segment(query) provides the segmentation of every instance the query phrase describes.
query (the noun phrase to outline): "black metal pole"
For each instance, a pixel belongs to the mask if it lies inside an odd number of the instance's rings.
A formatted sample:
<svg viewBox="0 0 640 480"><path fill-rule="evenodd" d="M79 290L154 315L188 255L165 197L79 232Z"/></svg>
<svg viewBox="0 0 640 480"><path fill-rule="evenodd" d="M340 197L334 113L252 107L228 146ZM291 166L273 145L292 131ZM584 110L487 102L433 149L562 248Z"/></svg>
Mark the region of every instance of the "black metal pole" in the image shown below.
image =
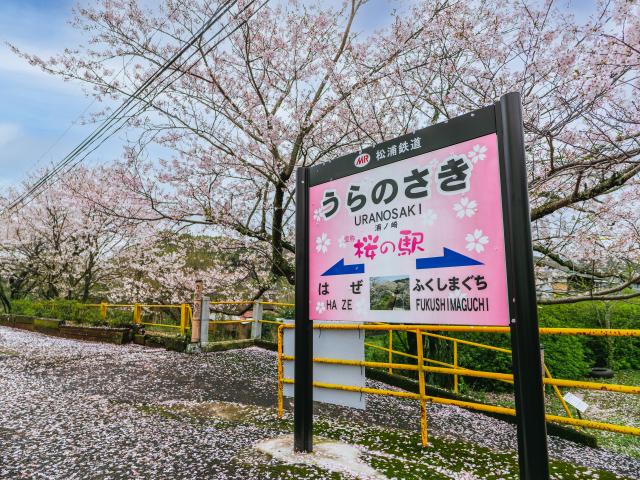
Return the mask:
<svg viewBox="0 0 640 480"><path fill-rule="evenodd" d="M305 167L299 167L296 173L296 273L295 296L295 353L294 394L294 450L301 452L311 452L313 447L313 325L309 318L309 217L309 170Z"/></svg>
<svg viewBox="0 0 640 480"><path fill-rule="evenodd" d="M517 427L520 478L524 480L549 480L548 454L545 415L534 270L532 252L530 214L520 93L509 93L501 98L496 107L497 121L503 162L505 197L504 205L506 209L505 221L510 273L510 302L511 336Z"/></svg>

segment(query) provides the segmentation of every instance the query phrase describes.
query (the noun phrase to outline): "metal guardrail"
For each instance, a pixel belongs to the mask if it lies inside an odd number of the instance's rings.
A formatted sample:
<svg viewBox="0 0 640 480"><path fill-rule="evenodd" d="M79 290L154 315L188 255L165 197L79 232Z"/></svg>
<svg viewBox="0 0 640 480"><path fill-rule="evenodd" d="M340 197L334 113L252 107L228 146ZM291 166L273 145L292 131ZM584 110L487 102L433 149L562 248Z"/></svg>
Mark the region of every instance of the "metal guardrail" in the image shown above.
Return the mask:
<svg viewBox="0 0 640 480"><path fill-rule="evenodd" d="M133 322L135 324L153 327L157 327L178 329L181 335L185 335L189 327L193 316L192 307L188 304L165 305L155 304L111 304L104 302L99 304L84 304L83 307L96 307L100 309L101 319L106 320L109 308L132 308ZM143 322L143 309L180 309L180 322L178 325L161 323Z"/></svg>
<svg viewBox="0 0 640 480"><path fill-rule="evenodd" d="M339 324L315 324L313 329L375 331L386 331L388 335L388 348L365 342L367 347L384 351L388 354L388 362L357 361L322 358L314 358L314 362L319 363L378 368L386 369L391 374L394 370L417 371L419 393L351 386L322 382L313 382L314 387L414 399L420 401L420 415L422 444L427 445L427 402L451 405L474 410L515 416L515 409L511 408L426 395L425 373L435 373L454 376L454 393L459 392L459 377L485 378L513 384L513 374L483 371L460 367L458 359L458 345L466 345L511 354L509 349L443 335L442 332L465 332L510 334L510 327L479 327L451 325ZM546 415L547 421L575 426L640 436L640 428L574 418L558 387L565 387L616 392L630 394L640 394L640 387L624 385L569 380L554 378L545 364L543 383L552 386L567 416ZM110 304L102 303L84 305L88 307L99 307L102 317L106 319L108 307L133 308L133 320L136 324L180 329L181 334L186 334L193 316L191 305ZM296 325L270 320L263 320L260 310L259 318L230 320L212 320L209 324L277 324L278 368L278 415L283 415L283 384L293 384L295 380L284 378L283 361L295 360L295 356L283 356L283 332L285 328L293 329ZM640 330L573 328L539 328L541 335L583 335L603 337L640 337ZM453 362L449 363L427 358L423 351L422 336L430 337L453 342ZM142 313L144 308L180 308L180 325L151 323L142 321ZM393 349L393 331L415 332L417 336L418 355L413 355ZM211 301L209 305L265 305L293 307L293 303L248 300L250 301ZM393 363L393 355L416 359L416 364Z"/></svg>
<svg viewBox="0 0 640 480"><path fill-rule="evenodd" d="M248 301L209 301L210 305L243 305L254 304L256 303L261 305L284 306L288 306L292 307L296 305L292 303L277 302L267 301L258 301L250 300Z"/></svg>
<svg viewBox="0 0 640 480"><path fill-rule="evenodd" d="M193 316L193 310L190 304L175 304L171 305L155 304L134 303L128 304L114 304L104 302L95 304L83 304L82 307L99 308L101 319L106 320L109 308L128 308L132 309L132 317L133 323L146 326L154 327L178 329L181 335L186 335L190 327ZM144 309L180 309L180 324L144 322L143 317ZM294 306L294 304L281 302L263 301L222 301L210 302L210 305L239 305L254 304L278 306ZM239 319L237 320L216 320L208 322L211 324L244 324L253 322L253 319ZM258 323L273 324L281 324L281 322L260 319Z"/></svg>
<svg viewBox="0 0 640 480"><path fill-rule="evenodd" d="M459 376L467 376L513 382L513 375L502 373L482 371L459 367L457 360L457 351L454 347L454 365L429 359L424 356L422 337L428 335L511 354L510 350L451 337L446 337L430 332L439 331L501 333L509 333L509 327L483 327L420 325L356 324L315 324L313 329L375 331L405 331L414 332L417 336L417 355L411 355L388 348L374 346L390 353L388 362L357 361L321 358L314 358L314 362L319 363L380 368L392 370L418 371L419 393L358 387L322 382L313 382L314 387L415 399L420 402L421 437L423 446L427 445L427 402L452 405L473 410L516 416L515 409L474 402L449 399L426 395L425 372ZM545 365L545 374L544 383L553 386L556 395L562 398L558 386L597 390L603 390L631 394L640 394L640 387L633 386L569 380L553 378ZM561 401L567 417L546 414L547 421L581 427L597 429L640 436L640 428L582 419L572 418L566 402ZM640 337L640 330L555 328L541 328L540 333L546 335L583 335L625 337ZM283 384L293 384L295 380L283 378L283 361L295 360L295 357L283 355L283 332L285 328L295 328L294 324L282 324L278 328L278 415L283 416ZM393 363L392 358L394 354L406 355L417 360L417 365ZM430 366L426 363L444 364L445 366Z"/></svg>
<svg viewBox="0 0 640 480"><path fill-rule="evenodd" d="M458 344L462 344L488 350L511 354L511 350L504 348L452 337L431 333L426 333L423 335L433 338L449 341L451 341L453 346L453 364L425 358L426 362L453 368L458 370ZM382 347L369 343L364 344L368 347L388 352L388 362L393 364L393 354L398 355L418 360L417 356L394 350L393 349L393 331L390 329L388 337L388 348ZM573 416L557 384L553 384L552 387L567 416L572 418ZM459 373L453 373L454 382L453 389L455 394L459 394ZM493 378L497 380L507 383L513 383L512 375L510 378ZM552 379L551 373L546 365L544 365L545 374L547 378ZM393 375L393 368L389 366L388 372Z"/></svg>
<svg viewBox="0 0 640 480"><path fill-rule="evenodd" d="M269 324L282 325L282 321L268 320L262 319L262 306L266 305L275 306L293 307L295 305L291 303L268 301L249 300L245 301L210 301L208 305L253 305L253 318L230 319L220 320L210 320L208 324L215 328L218 325L241 325L252 324L251 338L261 338L262 332L261 326L264 324Z"/></svg>

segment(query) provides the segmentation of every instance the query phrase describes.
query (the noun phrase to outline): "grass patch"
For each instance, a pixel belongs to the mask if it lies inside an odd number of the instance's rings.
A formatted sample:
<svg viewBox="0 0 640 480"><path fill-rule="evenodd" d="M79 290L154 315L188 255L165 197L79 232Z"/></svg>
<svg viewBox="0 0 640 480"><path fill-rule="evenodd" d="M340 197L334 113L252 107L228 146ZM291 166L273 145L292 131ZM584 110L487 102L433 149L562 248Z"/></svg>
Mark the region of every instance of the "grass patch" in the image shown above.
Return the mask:
<svg viewBox="0 0 640 480"><path fill-rule="evenodd" d="M315 419L315 436L360 446L364 452L362 458L369 465L388 477L409 480L458 478L466 472L478 478L492 480L518 478L517 456L515 452L499 452L465 442L430 437L430 447L421 448L419 433L398 429L392 429L323 417ZM272 437L292 433L292 415L287 411L283 419L278 418L275 410L223 402L206 402L198 405L191 404L145 407L145 411L169 418L215 425L216 429L233 429L241 425L247 425L264 430L264 435ZM254 468L258 462L260 470L271 478L346 478L336 473L324 472L316 467L297 465L285 465L262 459L252 451L239 456L238 461L243 463L245 454ZM566 462L553 460L550 464L551 479L594 479L607 480L619 478L612 473L579 467Z"/></svg>
<svg viewBox="0 0 640 480"><path fill-rule="evenodd" d="M569 391L582 397L589 407L583 415L584 419L628 426L640 427L640 396L631 394L593 390L561 388L562 395ZM587 431L597 437L599 446L631 457L640 458L640 438L632 435L628 435L593 429ZM597 379L586 377L581 378L582 381L593 381L601 383L640 386L640 370L625 370L616 373L613 379ZM501 406L514 407L513 395L508 393L473 392L475 396L481 401ZM565 416L566 414L561 403L549 386L547 386L546 401L546 413ZM577 417L576 409L570 406L573 417Z"/></svg>

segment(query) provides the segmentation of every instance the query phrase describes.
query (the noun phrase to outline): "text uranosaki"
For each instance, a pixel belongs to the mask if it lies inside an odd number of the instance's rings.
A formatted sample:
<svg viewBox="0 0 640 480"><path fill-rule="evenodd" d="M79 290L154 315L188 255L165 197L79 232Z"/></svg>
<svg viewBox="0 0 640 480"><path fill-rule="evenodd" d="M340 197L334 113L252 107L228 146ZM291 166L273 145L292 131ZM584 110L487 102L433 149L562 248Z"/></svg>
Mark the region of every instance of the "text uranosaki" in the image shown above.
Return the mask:
<svg viewBox="0 0 640 480"><path fill-rule="evenodd" d="M423 214L422 213L422 205L418 203L419 204L412 204L408 206L396 207L375 212L368 214L362 214L354 217L354 222L356 226L372 224L378 223L384 221L394 220Z"/></svg>

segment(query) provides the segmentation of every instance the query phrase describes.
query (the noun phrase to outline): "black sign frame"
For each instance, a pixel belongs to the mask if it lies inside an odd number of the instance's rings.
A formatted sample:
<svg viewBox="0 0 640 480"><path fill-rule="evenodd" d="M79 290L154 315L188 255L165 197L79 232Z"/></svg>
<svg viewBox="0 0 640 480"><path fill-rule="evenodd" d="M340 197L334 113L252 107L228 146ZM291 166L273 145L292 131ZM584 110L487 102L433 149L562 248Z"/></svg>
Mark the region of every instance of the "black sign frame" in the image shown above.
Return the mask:
<svg viewBox="0 0 640 480"><path fill-rule="evenodd" d="M296 451L311 452L313 447L313 326L309 313L309 189L313 186L403 160L496 132L498 141L506 263L517 427L520 478L528 480L545 480L549 478L547 439L535 283L531 239L530 216L520 93L505 94L495 104L369 148L311 167L298 167L296 176L296 287L295 332L294 425L294 447ZM376 151L416 137L420 138L420 148L380 160L373 159ZM354 162L360 155L369 153L371 159L367 165L357 167Z"/></svg>

